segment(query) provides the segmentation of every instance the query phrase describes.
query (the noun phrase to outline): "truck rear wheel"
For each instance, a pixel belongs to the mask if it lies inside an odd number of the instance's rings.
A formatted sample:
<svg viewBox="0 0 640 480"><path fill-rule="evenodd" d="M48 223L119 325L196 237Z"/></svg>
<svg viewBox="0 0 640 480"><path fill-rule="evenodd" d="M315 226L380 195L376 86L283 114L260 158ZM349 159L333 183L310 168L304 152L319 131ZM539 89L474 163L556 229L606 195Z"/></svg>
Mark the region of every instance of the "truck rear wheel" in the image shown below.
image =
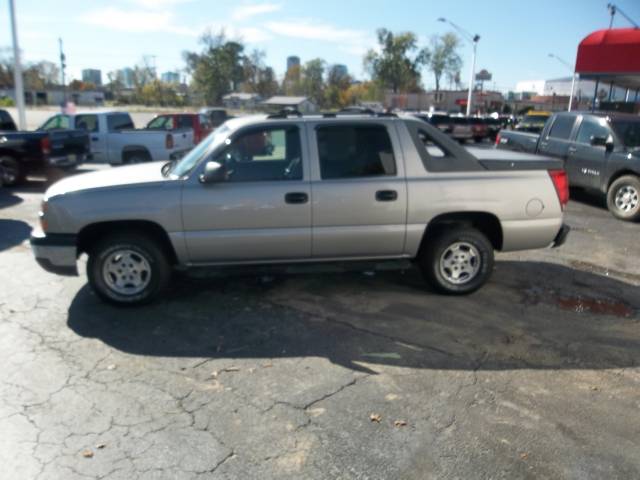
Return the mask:
<svg viewBox="0 0 640 480"><path fill-rule="evenodd" d="M12 157L4 155L6 156L0 156L0 163L2 178L2 184L5 186L16 186L23 182L25 178L25 174L19 162Z"/></svg>
<svg viewBox="0 0 640 480"><path fill-rule="evenodd" d="M142 234L116 234L106 238L96 245L89 253L89 260L87 264L87 275L91 287L100 298L110 303L125 306L137 305L147 303L157 297L168 284L171 274L171 267L161 246L154 239Z"/></svg>
<svg viewBox="0 0 640 480"><path fill-rule="evenodd" d="M133 151L125 154L123 160L123 164L136 164L150 162L151 158L147 152L141 151Z"/></svg>
<svg viewBox="0 0 640 480"><path fill-rule="evenodd" d="M486 283L492 273L494 261L494 253L492 244L483 233L472 227L455 227L450 230L441 232L432 239L425 239L426 243L421 250L418 260L418 264L425 279L435 288L442 293L455 295L468 294L478 289Z"/></svg>
<svg viewBox="0 0 640 480"><path fill-rule="evenodd" d="M635 221L640 220L640 178L632 175L625 175L615 180L609 188L607 195L607 206L611 213L617 218L628 221Z"/></svg>

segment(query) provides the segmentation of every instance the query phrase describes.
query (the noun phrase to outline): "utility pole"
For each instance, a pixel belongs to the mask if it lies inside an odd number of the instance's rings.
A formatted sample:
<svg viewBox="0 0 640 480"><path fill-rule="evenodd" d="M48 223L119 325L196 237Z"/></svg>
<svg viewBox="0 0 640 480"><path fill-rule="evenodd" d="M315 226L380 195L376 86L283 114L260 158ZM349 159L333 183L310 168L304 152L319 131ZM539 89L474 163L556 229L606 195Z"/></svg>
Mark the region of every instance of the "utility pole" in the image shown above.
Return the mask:
<svg viewBox="0 0 640 480"><path fill-rule="evenodd" d="M61 76L63 91L63 108L66 108L67 102L67 94L65 76L66 61L66 57L63 51L63 45L62 40L63 39L59 38L59 52L60 56Z"/></svg>
<svg viewBox="0 0 640 480"><path fill-rule="evenodd" d="M617 9L615 5L611 3L609 3L608 2L607 7L610 13L611 18L610 19L609 29L611 29L612 28L614 19L616 12Z"/></svg>
<svg viewBox="0 0 640 480"><path fill-rule="evenodd" d="M18 111L19 128L22 130L26 130L26 120L24 95L23 78L20 57L20 52L18 42L17 27L15 15L15 9L14 0L9 0L13 47L14 61L14 86L15 98Z"/></svg>

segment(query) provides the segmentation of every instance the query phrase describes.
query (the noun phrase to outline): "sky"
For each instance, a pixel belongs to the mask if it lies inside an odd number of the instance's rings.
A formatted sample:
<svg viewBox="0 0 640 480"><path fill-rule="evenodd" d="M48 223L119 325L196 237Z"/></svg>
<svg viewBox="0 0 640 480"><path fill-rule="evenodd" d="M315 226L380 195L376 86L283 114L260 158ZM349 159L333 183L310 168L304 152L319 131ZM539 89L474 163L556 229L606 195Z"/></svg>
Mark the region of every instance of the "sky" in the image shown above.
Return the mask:
<svg viewBox="0 0 640 480"><path fill-rule="evenodd" d="M285 72L287 55L297 55L304 61L320 56L328 62L345 64L356 78L367 78L361 63L364 53L376 45L375 31L382 26L394 32L411 31L417 35L421 46L428 46L432 36L454 30L436 19L444 17L470 32L480 35L476 70L487 69L494 77L486 86L503 90L513 89L518 81L564 77L570 74L569 69L556 59L548 57L551 52L573 65L578 44L589 32L609 26L607 0L537 0L530 2L518 0L257 0L56 0L15 0L19 41L24 63L42 60L59 61L58 38L62 38L67 59L69 78L80 78L82 68L102 69L104 82L108 71L139 63L143 55L153 56L158 72L183 70L182 51L200 51L199 38L208 28L215 32L224 29L228 37L242 39L250 50L255 48L266 51L266 60L280 77ZM0 4L0 48L11 46L8 0ZM640 0L614 0L615 5L640 24ZM463 61L462 80L466 83L469 73L472 47L464 42L459 51ZM432 73L423 71L423 83L427 88L433 86ZM630 24L618 13L613 27L626 27Z"/></svg>

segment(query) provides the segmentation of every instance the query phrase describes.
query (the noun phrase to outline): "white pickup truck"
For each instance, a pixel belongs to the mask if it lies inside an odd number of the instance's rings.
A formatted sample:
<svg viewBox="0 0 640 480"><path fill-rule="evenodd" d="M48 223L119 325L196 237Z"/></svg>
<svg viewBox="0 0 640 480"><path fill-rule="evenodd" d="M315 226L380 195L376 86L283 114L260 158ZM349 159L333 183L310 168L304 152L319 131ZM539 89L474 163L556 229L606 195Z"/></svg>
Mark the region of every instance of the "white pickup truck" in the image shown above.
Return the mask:
<svg viewBox="0 0 640 480"><path fill-rule="evenodd" d="M50 118L41 126L39 130L51 131L73 129L82 129L87 131L90 136L91 159L98 163L121 164L131 164L155 161L168 160L181 157L194 146L194 133L192 128L173 130L169 132L147 129L135 130L131 116L126 112L98 112L70 114L57 114Z"/></svg>

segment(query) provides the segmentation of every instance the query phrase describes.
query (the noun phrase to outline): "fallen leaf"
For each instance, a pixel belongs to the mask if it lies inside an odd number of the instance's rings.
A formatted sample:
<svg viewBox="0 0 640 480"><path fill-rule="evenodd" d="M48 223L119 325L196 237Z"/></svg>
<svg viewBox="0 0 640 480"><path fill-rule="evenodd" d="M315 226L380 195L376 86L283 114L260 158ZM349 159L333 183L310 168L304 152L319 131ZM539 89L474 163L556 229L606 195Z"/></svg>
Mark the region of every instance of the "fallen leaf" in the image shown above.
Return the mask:
<svg viewBox="0 0 640 480"><path fill-rule="evenodd" d="M81 452L81 453L84 458L91 458L94 456L94 452L93 451L89 449L86 449Z"/></svg>
<svg viewBox="0 0 640 480"><path fill-rule="evenodd" d="M372 422L376 422L379 423L381 422L382 416L379 414L375 413L371 413L369 417Z"/></svg>
<svg viewBox="0 0 640 480"><path fill-rule="evenodd" d="M255 372L255 368L249 368L248 371L249 373L253 373Z"/></svg>
<svg viewBox="0 0 640 480"><path fill-rule="evenodd" d="M526 460L528 457L528 453L524 452L526 453L522 453L521 452L520 457L522 460Z"/></svg>
<svg viewBox="0 0 640 480"><path fill-rule="evenodd" d="M216 370L214 371L213 371L211 375L212 377L212 378L216 379L218 376L219 372Z"/></svg>
<svg viewBox="0 0 640 480"><path fill-rule="evenodd" d="M394 422L394 426L397 427L402 427L407 425L407 422L403 420L397 420Z"/></svg>
<svg viewBox="0 0 640 480"><path fill-rule="evenodd" d="M106 447L106 443L100 443L96 445L96 448L99 449L104 449Z"/></svg>

